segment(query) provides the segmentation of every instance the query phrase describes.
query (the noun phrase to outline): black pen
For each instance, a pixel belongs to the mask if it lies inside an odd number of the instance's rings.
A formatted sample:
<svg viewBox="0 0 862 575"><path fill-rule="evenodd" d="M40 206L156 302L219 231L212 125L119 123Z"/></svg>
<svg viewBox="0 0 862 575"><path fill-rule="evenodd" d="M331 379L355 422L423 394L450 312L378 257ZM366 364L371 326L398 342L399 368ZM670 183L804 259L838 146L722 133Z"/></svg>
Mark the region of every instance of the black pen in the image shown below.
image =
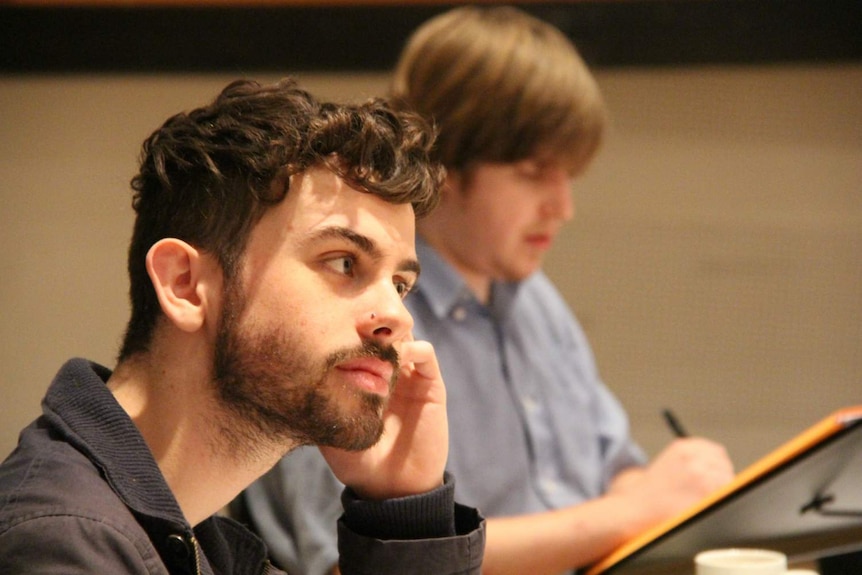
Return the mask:
<svg viewBox="0 0 862 575"><path fill-rule="evenodd" d="M688 434L671 410L665 408L662 412L664 418L670 428L676 437L681 438L688 437Z"/></svg>

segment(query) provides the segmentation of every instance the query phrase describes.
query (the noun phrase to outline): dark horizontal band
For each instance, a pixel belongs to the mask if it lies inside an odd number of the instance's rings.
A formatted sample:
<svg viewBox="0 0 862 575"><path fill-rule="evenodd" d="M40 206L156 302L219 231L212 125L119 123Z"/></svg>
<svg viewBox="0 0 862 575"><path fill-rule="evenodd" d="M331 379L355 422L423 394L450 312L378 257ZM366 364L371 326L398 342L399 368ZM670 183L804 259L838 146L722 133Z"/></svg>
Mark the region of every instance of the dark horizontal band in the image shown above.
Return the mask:
<svg viewBox="0 0 862 575"><path fill-rule="evenodd" d="M387 4L276 5L194 6L187 3L174 5L141 5L45 6L0 4L0 73L81 72L140 72L379 71L390 69L408 34L424 20L452 6L437 3ZM575 43L593 67L656 66L862 61L862 0L597 0L520 4L522 8L560 27Z"/></svg>

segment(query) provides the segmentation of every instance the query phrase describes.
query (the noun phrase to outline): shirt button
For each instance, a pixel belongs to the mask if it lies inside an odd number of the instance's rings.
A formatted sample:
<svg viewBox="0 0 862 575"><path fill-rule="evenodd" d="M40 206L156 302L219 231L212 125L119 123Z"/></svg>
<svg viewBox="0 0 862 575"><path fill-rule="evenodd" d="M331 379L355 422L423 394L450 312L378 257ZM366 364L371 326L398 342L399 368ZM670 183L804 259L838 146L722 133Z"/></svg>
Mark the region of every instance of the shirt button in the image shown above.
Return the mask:
<svg viewBox="0 0 862 575"><path fill-rule="evenodd" d="M541 482L543 490L548 494L552 494L556 492L558 488L558 485L556 481L549 479L543 479Z"/></svg>
<svg viewBox="0 0 862 575"><path fill-rule="evenodd" d="M467 310L462 306L458 306L453 310L452 315L453 319L457 321L462 321L466 318L467 314Z"/></svg>

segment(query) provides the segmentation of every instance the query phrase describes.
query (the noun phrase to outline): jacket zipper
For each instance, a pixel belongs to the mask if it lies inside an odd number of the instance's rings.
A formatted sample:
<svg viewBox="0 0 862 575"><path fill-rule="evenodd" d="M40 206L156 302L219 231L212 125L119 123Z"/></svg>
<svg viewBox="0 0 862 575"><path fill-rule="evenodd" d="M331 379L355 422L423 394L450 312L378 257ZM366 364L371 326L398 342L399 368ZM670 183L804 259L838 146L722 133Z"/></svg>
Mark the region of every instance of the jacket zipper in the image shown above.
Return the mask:
<svg viewBox="0 0 862 575"><path fill-rule="evenodd" d="M191 540L194 548L195 570L196 575L202 575L201 568L199 543L194 535L192 535Z"/></svg>

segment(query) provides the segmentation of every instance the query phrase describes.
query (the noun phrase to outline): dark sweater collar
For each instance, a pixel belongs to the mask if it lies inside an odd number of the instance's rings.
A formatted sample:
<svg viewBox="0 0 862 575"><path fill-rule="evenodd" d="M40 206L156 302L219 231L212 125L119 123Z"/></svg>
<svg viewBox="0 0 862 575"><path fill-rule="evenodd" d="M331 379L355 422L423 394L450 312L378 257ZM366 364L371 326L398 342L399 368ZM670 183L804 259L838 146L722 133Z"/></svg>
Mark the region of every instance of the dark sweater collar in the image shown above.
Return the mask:
<svg viewBox="0 0 862 575"><path fill-rule="evenodd" d="M128 507L139 513L170 520L181 525L186 523L177 503L148 447L138 429L107 387L106 382L112 373L109 369L84 359L77 358L69 361L63 366L53 381L43 402L43 413L68 440L100 468L107 481Z"/></svg>

